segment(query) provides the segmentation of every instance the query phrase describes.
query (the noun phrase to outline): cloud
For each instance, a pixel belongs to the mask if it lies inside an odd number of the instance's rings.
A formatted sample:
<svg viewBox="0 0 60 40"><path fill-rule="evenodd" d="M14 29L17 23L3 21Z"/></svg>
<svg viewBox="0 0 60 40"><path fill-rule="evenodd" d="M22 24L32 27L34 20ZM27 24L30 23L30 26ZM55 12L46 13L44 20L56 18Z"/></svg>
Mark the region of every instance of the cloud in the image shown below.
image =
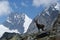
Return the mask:
<svg viewBox="0 0 60 40"><path fill-rule="evenodd" d="M48 5L51 3L54 3L58 1L59 0L53 0L55 1L51 0L33 0L33 4L31 5L38 7L41 5L47 6Z"/></svg>
<svg viewBox="0 0 60 40"><path fill-rule="evenodd" d="M0 1L0 17L2 15L6 15L10 13L12 10L10 6L8 1Z"/></svg>

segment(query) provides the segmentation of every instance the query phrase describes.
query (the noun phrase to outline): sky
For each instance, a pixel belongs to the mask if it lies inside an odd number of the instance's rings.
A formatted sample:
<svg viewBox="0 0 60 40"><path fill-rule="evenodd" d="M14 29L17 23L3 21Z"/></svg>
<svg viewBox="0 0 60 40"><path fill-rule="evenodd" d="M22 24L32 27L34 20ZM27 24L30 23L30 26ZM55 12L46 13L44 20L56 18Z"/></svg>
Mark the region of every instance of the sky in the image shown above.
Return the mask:
<svg viewBox="0 0 60 40"><path fill-rule="evenodd" d="M60 1L58 0L53 0L55 1L51 0L0 0L0 23L3 23L7 18L10 13L24 13L29 17L32 19L40 13L48 6L52 3L52 4L58 2L60 3Z"/></svg>

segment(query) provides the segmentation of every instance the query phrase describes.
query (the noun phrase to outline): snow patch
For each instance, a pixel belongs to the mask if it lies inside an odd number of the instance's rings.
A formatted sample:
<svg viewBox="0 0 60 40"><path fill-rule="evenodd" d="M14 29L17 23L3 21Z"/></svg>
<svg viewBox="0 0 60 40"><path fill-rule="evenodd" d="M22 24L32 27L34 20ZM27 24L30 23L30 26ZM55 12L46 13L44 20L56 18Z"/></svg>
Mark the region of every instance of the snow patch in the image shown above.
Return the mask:
<svg viewBox="0 0 60 40"><path fill-rule="evenodd" d="M12 23L10 20L7 20L7 22Z"/></svg>
<svg viewBox="0 0 60 40"><path fill-rule="evenodd" d="M55 5L56 10L60 10L60 4L58 2L56 6Z"/></svg>
<svg viewBox="0 0 60 40"><path fill-rule="evenodd" d="M54 11L56 9L53 8L52 10Z"/></svg>
<svg viewBox="0 0 60 40"><path fill-rule="evenodd" d="M32 21L32 19L30 19L26 14L25 17L24 21L25 20L23 27L24 25L24 33L26 33L29 26Z"/></svg>
<svg viewBox="0 0 60 40"><path fill-rule="evenodd" d="M47 10L46 13L50 16L49 12Z"/></svg>
<svg viewBox="0 0 60 40"><path fill-rule="evenodd" d="M0 37L2 37L5 32L7 32L14 33L12 32L16 33L19 33L17 29L13 30L11 30L3 25L0 25Z"/></svg>

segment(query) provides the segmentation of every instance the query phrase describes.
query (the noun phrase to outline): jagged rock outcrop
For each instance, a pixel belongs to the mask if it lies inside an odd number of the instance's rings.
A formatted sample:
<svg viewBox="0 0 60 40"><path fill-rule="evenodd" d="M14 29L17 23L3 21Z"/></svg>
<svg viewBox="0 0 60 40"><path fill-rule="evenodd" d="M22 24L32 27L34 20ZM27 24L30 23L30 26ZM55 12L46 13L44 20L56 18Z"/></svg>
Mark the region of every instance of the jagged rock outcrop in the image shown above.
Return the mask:
<svg viewBox="0 0 60 40"><path fill-rule="evenodd" d="M42 35L43 36L42 39L43 38L51 34L51 31L53 27L53 25L58 16L60 12L60 10L57 10L56 6L59 4L53 4L51 5L45 9L42 13L38 14L33 20L28 29L26 34L31 35L35 36L33 38L37 36L38 34L41 38L41 33L42 34L44 33L46 34ZM40 26L40 27L39 28L39 26ZM47 34L48 33L50 34ZM36 35L34 35L34 34L35 34Z"/></svg>
<svg viewBox="0 0 60 40"><path fill-rule="evenodd" d="M5 32L1 38L0 39L1 40L21 40L20 34L16 33L11 33Z"/></svg>

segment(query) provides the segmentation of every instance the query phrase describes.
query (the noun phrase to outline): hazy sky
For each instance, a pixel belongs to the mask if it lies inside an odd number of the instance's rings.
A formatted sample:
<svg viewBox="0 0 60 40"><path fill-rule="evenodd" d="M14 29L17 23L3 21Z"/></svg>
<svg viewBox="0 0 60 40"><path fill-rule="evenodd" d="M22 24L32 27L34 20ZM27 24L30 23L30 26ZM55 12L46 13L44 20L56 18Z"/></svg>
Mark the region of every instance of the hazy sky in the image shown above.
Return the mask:
<svg viewBox="0 0 60 40"><path fill-rule="evenodd" d="M25 13L26 14L32 19L38 14L42 12L46 6L47 7L49 4L57 2L60 2L59 0L53 0L55 1L51 0L1 0L0 3L0 23L4 22L7 18L7 16L11 13L16 13L14 12L19 13Z"/></svg>

